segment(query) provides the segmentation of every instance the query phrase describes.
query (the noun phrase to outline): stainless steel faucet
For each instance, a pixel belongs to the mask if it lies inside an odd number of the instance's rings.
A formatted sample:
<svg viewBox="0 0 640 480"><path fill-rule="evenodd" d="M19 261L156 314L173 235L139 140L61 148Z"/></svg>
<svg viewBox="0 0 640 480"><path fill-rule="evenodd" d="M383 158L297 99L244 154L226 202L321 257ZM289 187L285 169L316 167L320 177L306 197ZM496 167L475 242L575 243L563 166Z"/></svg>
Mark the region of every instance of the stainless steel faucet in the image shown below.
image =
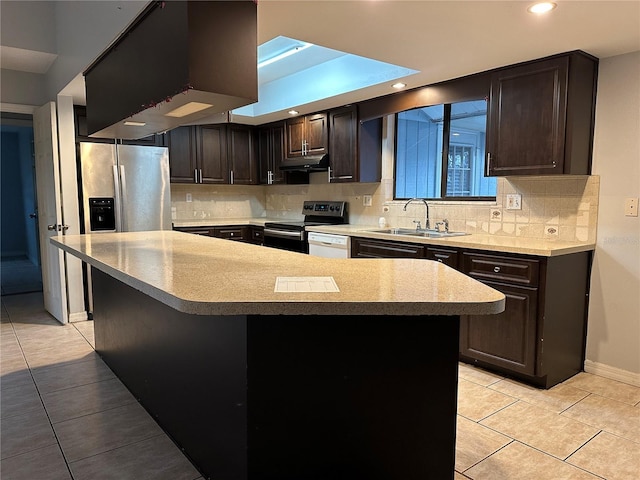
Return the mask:
<svg viewBox="0 0 640 480"><path fill-rule="evenodd" d="M416 201L422 201L424 204L426 208L426 214L425 221L426 219L425 225L425 229L429 230L430 228L429 213L429 208L428 204L426 200L421 198L412 198L408 201L407 201L403 208L403 211L406 211L407 207L411 202ZM419 230L420 228L420 224L418 223L417 229Z"/></svg>

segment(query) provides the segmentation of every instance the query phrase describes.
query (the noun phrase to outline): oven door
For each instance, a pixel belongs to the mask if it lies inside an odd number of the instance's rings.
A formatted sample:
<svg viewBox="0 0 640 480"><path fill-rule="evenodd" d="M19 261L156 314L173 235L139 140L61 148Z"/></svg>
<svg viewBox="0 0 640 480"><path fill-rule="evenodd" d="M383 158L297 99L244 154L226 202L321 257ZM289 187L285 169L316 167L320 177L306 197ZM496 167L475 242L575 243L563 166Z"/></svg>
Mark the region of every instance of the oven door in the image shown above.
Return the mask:
<svg viewBox="0 0 640 480"><path fill-rule="evenodd" d="M269 247L304 253L308 253L308 245L306 239L306 235L304 230L289 230L278 228L265 226L264 230L263 245Z"/></svg>

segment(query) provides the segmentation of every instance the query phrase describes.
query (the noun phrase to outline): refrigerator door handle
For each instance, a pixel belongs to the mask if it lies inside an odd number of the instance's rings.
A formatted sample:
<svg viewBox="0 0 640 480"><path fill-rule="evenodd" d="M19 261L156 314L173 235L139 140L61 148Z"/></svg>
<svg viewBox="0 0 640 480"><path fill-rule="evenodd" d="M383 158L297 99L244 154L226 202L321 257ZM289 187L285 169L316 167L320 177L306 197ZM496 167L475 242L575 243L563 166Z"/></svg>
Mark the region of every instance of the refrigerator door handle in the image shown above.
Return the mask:
<svg viewBox="0 0 640 480"><path fill-rule="evenodd" d="M126 210L125 205L128 205L129 200L126 198L127 186L126 184L125 169L123 165L119 165L120 191L120 195L121 201L119 202L120 208L119 207L120 217L120 231L129 231L132 229L127 225Z"/></svg>
<svg viewBox="0 0 640 480"><path fill-rule="evenodd" d="M121 188L120 183L119 166L115 165L113 167L114 190L115 196L115 223L116 231L119 232L123 231L122 218L122 207L121 209L122 201Z"/></svg>

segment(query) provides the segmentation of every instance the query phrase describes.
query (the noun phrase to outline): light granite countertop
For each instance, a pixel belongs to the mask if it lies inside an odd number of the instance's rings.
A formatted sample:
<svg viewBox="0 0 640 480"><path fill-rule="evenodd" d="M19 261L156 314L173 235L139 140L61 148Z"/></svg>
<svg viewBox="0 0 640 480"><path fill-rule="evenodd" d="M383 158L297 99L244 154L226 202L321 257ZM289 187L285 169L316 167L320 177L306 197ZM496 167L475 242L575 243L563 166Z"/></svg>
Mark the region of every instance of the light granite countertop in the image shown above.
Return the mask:
<svg viewBox="0 0 640 480"><path fill-rule="evenodd" d="M173 231L110 233L51 237L51 243L126 284L175 309L186 313L212 315L276 314L305 315L451 315L500 313L504 310L505 298L503 294L449 267L435 261L406 259L330 259L249 244ZM332 277L339 292L275 292L277 277Z"/></svg>
<svg viewBox="0 0 640 480"><path fill-rule="evenodd" d="M587 242L570 242L551 239L550 240L482 234L475 234L443 238L412 237L404 235L397 235L371 232L380 229L377 225L373 226L353 225L347 224L345 225L319 226L307 227L307 231L312 231L342 235L397 241L447 247L462 248L540 256L555 256L594 250L596 244ZM259 218L223 219L208 219L188 221L174 222L175 227L197 226L250 225L263 226L266 221L283 221L283 218Z"/></svg>

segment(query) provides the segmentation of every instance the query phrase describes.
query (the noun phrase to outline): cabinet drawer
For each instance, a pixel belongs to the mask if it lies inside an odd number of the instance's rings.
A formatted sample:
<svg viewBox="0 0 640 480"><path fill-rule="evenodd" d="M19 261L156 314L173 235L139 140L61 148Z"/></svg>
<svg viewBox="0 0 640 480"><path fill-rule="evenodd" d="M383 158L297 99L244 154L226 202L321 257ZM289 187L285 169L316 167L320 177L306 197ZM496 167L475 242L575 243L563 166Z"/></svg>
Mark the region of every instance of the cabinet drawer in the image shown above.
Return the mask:
<svg viewBox="0 0 640 480"><path fill-rule="evenodd" d="M405 243L354 237L351 244L352 254L352 258L425 258L425 246L417 244Z"/></svg>
<svg viewBox="0 0 640 480"><path fill-rule="evenodd" d="M459 255L457 251L449 249L435 248L428 247L426 251L426 259L437 261L453 268L458 269Z"/></svg>
<svg viewBox="0 0 640 480"><path fill-rule="evenodd" d="M214 229L207 227L174 227L174 230L183 232L188 233L201 235L205 236L209 236L214 237Z"/></svg>
<svg viewBox="0 0 640 480"><path fill-rule="evenodd" d="M504 256L470 253L463 253L463 272L470 276L480 280L484 280L497 281L534 287L538 286L539 260L517 258Z"/></svg>
<svg viewBox="0 0 640 480"><path fill-rule="evenodd" d="M215 237L232 240L244 240L246 236L245 231L246 231L245 227L220 227L215 229Z"/></svg>

